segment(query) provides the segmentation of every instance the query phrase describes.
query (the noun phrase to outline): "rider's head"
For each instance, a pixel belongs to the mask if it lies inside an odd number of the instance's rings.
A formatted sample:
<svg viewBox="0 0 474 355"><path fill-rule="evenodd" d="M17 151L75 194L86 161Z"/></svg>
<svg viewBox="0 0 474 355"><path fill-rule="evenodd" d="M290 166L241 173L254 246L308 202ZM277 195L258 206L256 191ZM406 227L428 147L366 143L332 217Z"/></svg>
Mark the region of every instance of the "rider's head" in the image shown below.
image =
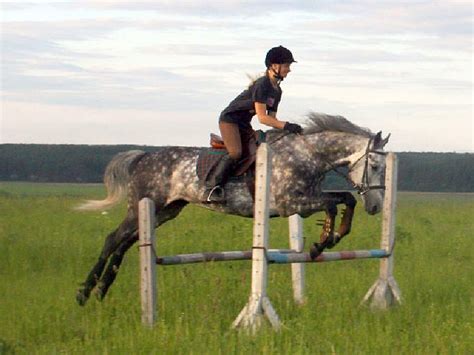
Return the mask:
<svg viewBox="0 0 474 355"><path fill-rule="evenodd" d="M267 68L267 71L271 72L277 80L283 80L287 76L290 71L290 65L295 61L292 54L290 50L282 46L278 46L270 49L267 53L265 60L265 64Z"/></svg>

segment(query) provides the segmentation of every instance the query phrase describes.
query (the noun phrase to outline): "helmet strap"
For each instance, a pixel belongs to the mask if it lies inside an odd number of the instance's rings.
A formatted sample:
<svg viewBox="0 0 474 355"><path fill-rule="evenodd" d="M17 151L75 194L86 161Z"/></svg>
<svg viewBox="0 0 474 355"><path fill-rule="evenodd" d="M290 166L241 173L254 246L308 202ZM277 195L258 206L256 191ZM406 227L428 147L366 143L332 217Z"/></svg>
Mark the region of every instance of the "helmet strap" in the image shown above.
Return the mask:
<svg viewBox="0 0 474 355"><path fill-rule="evenodd" d="M270 68L272 72L273 73L276 80L277 80L277 84L279 85L284 78L281 75L281 67L279 67L278 72L273 69L273 67Z"/></svg>

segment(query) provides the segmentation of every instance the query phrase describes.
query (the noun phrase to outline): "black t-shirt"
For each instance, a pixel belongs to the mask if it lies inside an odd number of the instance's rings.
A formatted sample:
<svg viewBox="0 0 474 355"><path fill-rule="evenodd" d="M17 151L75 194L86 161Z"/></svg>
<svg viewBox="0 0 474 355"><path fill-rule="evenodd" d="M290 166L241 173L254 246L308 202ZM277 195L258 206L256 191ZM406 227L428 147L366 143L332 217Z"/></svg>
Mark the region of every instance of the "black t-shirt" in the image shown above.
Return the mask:
<svg viewBox="0 0 474 355"><path fill-rule="evenodd" d="M223 122L236 123L242 128L249 128L251 120L255 114L255 107L254 103L257 102L266 104L267 111L272 112L277 112L278 106L281 99L282 91L280 87L275 88L267 76L263 76L255 81L249 88L245 90L232 101L223 111L220 116L219 121Z"/></svg>

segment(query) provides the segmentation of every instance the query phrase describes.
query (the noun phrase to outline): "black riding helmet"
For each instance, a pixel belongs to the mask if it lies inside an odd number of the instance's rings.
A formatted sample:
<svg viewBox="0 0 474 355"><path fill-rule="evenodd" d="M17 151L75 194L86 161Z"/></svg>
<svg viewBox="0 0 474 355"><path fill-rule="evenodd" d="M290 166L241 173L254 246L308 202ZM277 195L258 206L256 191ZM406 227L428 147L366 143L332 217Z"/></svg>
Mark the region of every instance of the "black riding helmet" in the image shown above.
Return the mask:
<svg viewBox="0 0 474 355"><path fill-rule="evenodd" d="M280 45L280 46L272 48L268 51L265 60L265 64L268 69L272 64L278 64L291 63L296 62L293 57L291 51L284 47Z"/></svg>

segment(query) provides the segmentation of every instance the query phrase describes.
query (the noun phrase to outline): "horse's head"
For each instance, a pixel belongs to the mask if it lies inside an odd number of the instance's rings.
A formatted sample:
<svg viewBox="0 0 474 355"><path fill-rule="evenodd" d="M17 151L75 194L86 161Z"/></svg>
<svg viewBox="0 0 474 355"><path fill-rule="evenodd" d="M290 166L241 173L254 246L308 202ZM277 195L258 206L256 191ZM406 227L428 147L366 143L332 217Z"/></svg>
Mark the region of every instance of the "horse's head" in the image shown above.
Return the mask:
<svg viewBox="0 0 474 355"><path fill-rule="evenodd" d="M386 153L383 149L389 139L390 135L383 139L380 131L368 140L367 146L360 152L351 164L349 168L349 176L355 187L361 196L366 212L370 214L375 214L380 212L382 208L384 196L385 172L385 167Z"/></svg>

